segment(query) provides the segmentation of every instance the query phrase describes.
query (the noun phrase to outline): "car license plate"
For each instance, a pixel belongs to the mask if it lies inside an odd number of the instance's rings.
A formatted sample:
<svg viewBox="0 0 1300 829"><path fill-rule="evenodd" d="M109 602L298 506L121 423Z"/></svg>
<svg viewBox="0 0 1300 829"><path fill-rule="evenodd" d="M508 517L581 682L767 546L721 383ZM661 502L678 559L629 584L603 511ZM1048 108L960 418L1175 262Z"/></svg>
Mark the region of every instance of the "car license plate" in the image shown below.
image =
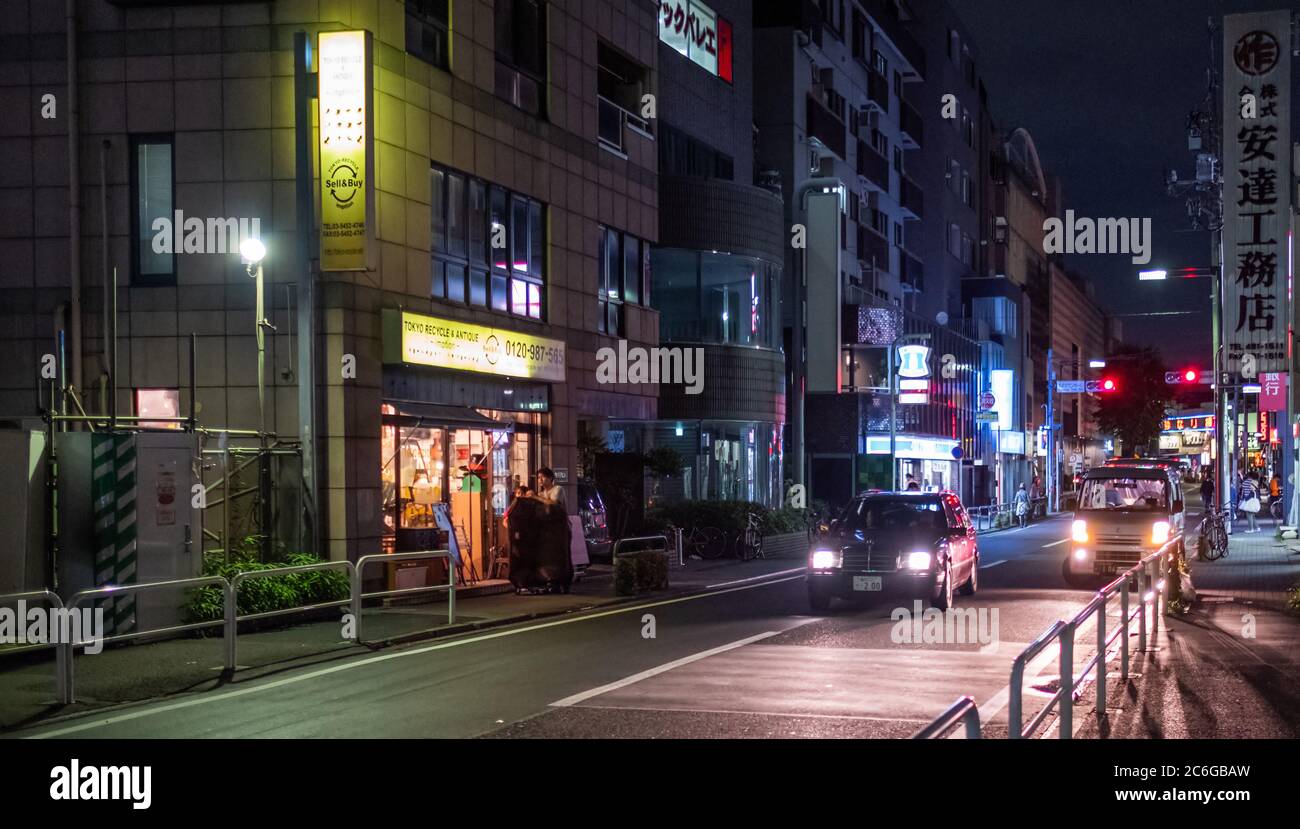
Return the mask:
<svg viewBox="0 0 1300 829"><path fill-rule="evenodd" d="M854 591L882 591L882 578L878 576L853 576L853 587Z"/></svg>

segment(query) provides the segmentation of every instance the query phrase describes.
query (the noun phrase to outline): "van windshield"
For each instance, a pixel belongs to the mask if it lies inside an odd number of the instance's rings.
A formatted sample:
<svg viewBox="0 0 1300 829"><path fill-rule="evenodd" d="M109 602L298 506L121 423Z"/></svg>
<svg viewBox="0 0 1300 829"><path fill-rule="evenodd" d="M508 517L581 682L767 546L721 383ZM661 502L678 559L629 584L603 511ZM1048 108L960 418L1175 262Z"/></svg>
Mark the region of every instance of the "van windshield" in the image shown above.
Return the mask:
<svg viewBox="0 0 1300 829"><path fill-rule="evenodd" d="M1085 481L1079 497L1078 510L1148 511L1163 512L1169 509L1168 487L1165 481L1153 479L1115 477L1091 479Z"/></svg>

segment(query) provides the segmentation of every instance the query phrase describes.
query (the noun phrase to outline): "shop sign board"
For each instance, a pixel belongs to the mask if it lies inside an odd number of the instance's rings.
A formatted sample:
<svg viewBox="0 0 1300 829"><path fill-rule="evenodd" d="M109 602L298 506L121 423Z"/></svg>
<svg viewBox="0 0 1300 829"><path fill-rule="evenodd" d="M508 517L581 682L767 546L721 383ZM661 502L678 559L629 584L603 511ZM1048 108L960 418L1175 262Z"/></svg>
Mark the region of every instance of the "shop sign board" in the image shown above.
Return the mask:
<svg viewBox="0 0 1300 829"><path fill-rule="evenodd" d="M370 44L366 30L323 32L319 33L319 64L320 241L320 270L325 271L361 270L366 267L368 156L370 141Z"/></svg>
<svg viewBox="0 0 1300 829"><path fill-rule="evenodd" d="M423 315L396 309L383 309L383 338L384 362L388 364L410 364L452 369L510 377L561 382L565 380L565 341L532 335L506 329Z"/></svg>

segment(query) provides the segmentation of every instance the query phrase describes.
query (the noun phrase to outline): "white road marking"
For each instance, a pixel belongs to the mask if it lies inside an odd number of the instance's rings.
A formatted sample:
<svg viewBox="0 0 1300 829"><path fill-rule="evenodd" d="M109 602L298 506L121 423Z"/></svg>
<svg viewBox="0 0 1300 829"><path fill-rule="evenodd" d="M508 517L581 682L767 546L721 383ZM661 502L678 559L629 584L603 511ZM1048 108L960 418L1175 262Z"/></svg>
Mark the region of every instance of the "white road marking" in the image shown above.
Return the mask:
<svg viewBox="0 0 1300 829"><path fill-rule="evenodd" d="M710 585L705 589L712 589L753 582L760 580L774 578L780 576L794 574L806 574L806 567L799 567L767 574Z"/></svg>
<svg viewBox="0 0 1300 829"><path fill-rule="evenodd" d="M997 561L991 562L987 564L980 565L979 569L984 570L988 569L1007 563L1008 559L1003 559Z"/></svg>
<svg viewBox="0 0 1300 829"><path fill-rule="evenodd" d="M96 719L24 737L28 739L45 739L89 730L167 712L226 700L297 683L358 667L538 630L657 607L769 586L798 578L793 576L768 582L735 587L714 592L680 597L555 620L521 628L513 628L417 648L378 655L213 696L201 696Z"/></svg>
<svg viewBox="0 0 1300 829"><path fill-rule="evenodd" d="M1063 539L1043 545L1042 546L1043 550L1044 549L1056 546L1062 544L1067 543L1070 539Z"/></svg>
<svg viewBox="0 0 1300 829"><path fill-rule="evenodd" d="M616 690L691 663L775 636L816 620L816 618L803 619L790 627L780 631L769 631L671 661L624 678L550 703L550 707L569 707L605 693Z"/></svg>

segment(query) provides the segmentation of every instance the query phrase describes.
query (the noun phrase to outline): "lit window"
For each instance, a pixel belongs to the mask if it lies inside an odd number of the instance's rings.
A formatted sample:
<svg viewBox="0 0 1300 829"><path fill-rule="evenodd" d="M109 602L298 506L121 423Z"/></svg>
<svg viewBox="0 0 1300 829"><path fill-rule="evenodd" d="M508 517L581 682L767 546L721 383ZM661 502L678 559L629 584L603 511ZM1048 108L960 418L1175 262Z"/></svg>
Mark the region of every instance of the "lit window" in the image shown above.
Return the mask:
<svg viewBox="0 0 1300 829"><path fill-rule="evenodd" d="M154 417L180 418L179 390L173 389L135 389L135 406L137 416L141 418ZM139 425L145 428L168 429L180 429L183 425L178 422L140 420Z"/></svg>

